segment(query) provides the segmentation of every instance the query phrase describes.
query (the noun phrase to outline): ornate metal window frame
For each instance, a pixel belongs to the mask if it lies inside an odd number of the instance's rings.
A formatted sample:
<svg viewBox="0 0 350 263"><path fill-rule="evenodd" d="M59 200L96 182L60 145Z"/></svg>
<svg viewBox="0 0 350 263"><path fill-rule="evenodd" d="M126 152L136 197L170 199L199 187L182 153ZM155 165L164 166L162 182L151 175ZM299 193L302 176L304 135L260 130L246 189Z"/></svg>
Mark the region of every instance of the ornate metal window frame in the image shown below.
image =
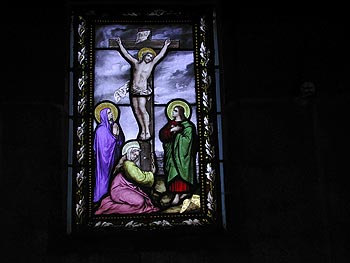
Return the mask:
<svg viewBox="0 0 350 263"><path fill-rule="evenodd" d="M70 43L69 95L69 134L67 188L67 233L101 232L110 233L133 230L173 230L187 228L192 230L215 229L222 228L224 224L223 176L222 157L221 151L220 87L217 60L217 51L213 7L179 8L140 8L116 7L112 8L85 6L72 6L70 12L71 22ZM94 109L97 103L94 98L96 66L96 27L106 25L121 25L126 27L134 25L141 25L147 28L153 25L187 25L191 28L193 45L193 72L195 101L196 125L198 137L197 169L199 189L199 199L193 201L199 208L194 212L158 213L95 215L92 198L93 194L93 179L95 170L93 146L94 128Z"/></svg>

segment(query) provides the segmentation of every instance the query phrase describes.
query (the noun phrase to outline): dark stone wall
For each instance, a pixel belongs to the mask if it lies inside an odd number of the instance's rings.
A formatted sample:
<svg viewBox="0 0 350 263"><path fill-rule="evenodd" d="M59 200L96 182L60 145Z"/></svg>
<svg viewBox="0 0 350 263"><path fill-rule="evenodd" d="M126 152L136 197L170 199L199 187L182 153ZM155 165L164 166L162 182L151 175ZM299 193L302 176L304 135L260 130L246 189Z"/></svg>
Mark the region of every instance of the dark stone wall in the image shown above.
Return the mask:
<svg viewBox="0 0 350 263"><path fill-rule="evenodd" d="M10 18L2 18L3 50L3 85L0 97L0 153L2 241L2 262L181 262L287 262L346 262L349 253L345 246L348 235L345 228L349 214L346 184L349 142L348 136L347 113L350 103L347 74L345 8L333 6L268 8L256 7L245 8L217 3L222 70L222 100L224 120L224 135L226 204L228 229L225 233L173 236L149 235L99 239L92 241L84 238L72 240L65 236L64 231L66 136L66 87L68 26L65 6L52 1L52 5L14 6L5 9ZM312 95L303 97L300 88L304 81L314 82L316 90Z"/></svg>

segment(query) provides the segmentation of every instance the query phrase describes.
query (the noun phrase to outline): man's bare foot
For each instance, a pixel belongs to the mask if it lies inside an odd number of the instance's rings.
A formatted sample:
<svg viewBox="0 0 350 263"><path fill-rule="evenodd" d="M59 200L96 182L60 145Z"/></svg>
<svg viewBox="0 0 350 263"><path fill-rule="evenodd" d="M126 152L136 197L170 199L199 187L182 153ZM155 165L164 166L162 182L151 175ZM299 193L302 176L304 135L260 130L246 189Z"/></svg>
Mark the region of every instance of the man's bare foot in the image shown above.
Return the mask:
<svg viewBox="0 0 350 263"><path fill-rule="evenodd" d="M174 198L171 203L171 205L177 205L179 203L180 199L179 194L176 194Z"/></svg>
<svg viewBox="0 0 350 263"><path fill-rule="evenodd" d="M145 138L143 139L147 140L151 138L151 136L150 132L146 132L145 134Z"/></svg>
<svg viewBox="0 0 350 263"><path fill-rule="evenodd" d="M139 136L138 137L139 140L147 140L151 138L151 134L148 132L144 133L146 132L141 132Z"/></svg>
<svg viewBox="0 0 350 263"><path fill-rule="evenodd" d="M145 140L145 136L146 138L145 133L146 132L141 132L139 136L138 137L139 140Z"/></svg>
<svg viewBox="0 0 350 263"><path fill-rule="evenodd" d="M180 200L184 200L184 199L192 197L191 196L191 194L187 193L185 193L180 196Z"/></svg>

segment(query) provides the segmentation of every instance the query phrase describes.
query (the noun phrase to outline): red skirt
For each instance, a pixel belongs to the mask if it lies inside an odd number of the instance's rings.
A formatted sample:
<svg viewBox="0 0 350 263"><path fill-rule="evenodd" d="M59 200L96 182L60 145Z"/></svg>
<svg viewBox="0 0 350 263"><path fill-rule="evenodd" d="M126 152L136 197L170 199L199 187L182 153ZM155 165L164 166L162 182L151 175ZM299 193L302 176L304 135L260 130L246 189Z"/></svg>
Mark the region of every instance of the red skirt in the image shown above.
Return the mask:
<svg viewBox="0 0 350 263"><path fill-rule="evenodd" d="M170 184L168 188L170 192L180 193L185 192L189 192L190 190L190 185L181 179L177 178L175 178Z"/></svg>

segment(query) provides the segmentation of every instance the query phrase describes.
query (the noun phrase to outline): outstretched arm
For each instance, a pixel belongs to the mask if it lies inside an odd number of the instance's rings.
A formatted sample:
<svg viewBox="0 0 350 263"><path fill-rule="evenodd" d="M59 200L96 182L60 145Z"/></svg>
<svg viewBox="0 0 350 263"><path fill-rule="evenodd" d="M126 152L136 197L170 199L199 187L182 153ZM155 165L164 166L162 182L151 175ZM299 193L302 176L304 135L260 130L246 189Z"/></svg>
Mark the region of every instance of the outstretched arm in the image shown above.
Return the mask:
<svg viewBox="0 0 350 263"><path fill-rule="evenodd" d="M125 57L128 61L134 64L138 62L137 61L134 57L130 55L123 45L121 40L118 36L116 40L120 49L120 51Z"/></svg>
<svg viewBox="0 0 350 263"><path fill-rule="evenodd" d="M164 57L165 54L169 45L170 45L171 41L170 39L166 39L164 42L164 44L161 50L157 56L155 57L153 61L155 62L153 63L157 63L162 57Z"/></svg>

